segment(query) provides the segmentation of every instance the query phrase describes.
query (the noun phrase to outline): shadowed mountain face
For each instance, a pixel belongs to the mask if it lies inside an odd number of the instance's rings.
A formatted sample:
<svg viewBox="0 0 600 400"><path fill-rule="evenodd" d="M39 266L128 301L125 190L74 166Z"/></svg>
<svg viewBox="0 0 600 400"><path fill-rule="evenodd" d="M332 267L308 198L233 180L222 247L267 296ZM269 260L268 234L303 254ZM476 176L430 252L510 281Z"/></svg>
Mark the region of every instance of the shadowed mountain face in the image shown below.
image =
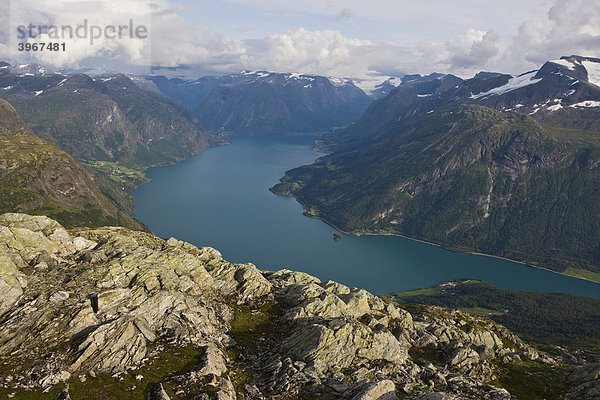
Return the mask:
<svg viewBox="0 0 600 400"><path fill-rule="evenodd" d="M177 161L206 149L209 143L209 135L200 126L198 120L181 106L166 97L141 89L124 75L93 79L85 75L66 76L55 74L45 75L15 74L5 67L0 73L0 96L10 101L38 135L53 142L77 158L88 160L117 161L129 166L140 168Z"/></svg>
<svg viewBox="0 0 600 400"><path fill-rule="evenodd" d="M10 101L37 136L56 144L60 148L81 161L93 175L97 185L125 210L132 215L134 202L129 192L146 181L143 171L150 166L169 164L199 153L208 147L214 137L201 127L197 118L190 112L174 101L158 93L142 89L126 76L116 75L94 79L82 74L67 76L48 72L41 68L23 70L5 65L0 68L0 97Z"/></svg>
<svg viewBox="0 0 600 400"><path fill-rule="evenodd" d="M256 71L221 77L206 77L193 81L186 81L161 77L147 77L158 87L160 91L193 111L203 125L212 130L254 135L316 132L346 125L357 120L370 102L369 97L349 80L297 74L284 74L261 71Z"/></svg>
<svg viewBox="0 0 600 400"><path fill-rule="evenodd" d="M600 185L600 99L599 60L574 56L544 64L541 69L518 76L487 74L465 81L450 75L429 79L404 82L385 98L374 102L356 124L336 136L330 135L333 153L318 160L315 164L290 171L274 189L278 193L296 195L310 213L323 217L346 231L363 232L399 233L460 249L483 252L539 264L561 271L571 267L600 271L600 194L597 189Z"/></svg>
<svg viewBox="0 0 600 400"><path fill-rule="evenodd" d="M142 230L142 225L116 207L111 200L101 193L86 170L77 161L54 145L35 136L17 114L12 106L0 99L0 212L27 212L52 216L68 227L84 225L88 226L119 225Z"/></svg>

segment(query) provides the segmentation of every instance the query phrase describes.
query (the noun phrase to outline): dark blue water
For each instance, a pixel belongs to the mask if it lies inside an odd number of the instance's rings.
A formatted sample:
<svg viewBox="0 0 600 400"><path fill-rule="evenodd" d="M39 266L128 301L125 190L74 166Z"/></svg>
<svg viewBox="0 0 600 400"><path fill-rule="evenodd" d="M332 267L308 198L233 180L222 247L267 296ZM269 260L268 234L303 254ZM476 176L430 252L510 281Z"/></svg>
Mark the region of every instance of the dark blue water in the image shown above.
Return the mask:
<svg viewBox="0 0 600 400"><path fill-rule="evenodd" d="M333 241L333 229L322 221L304 216L301 205L291 198L274 195L268 189L277 183L286 170L312 162L319 155L311 150L313 143L310 138L241 138L234 138L232 145L208 149L204 153L172 166L156 168L147 171L152 181L135 191L137 217L161 237L176 237L200 246L210 246L217 249L231 262L251 262L264 269L276 269L287 268L306 272L325 280L335 280L350 286L362 287L377 294L431 286L441 282L465 278L479 278L502 288L528 291L561 292L600 298L600 285L494 258L455 253L438 247L398 237L370 236L345 236L339 241Z"/></svg>

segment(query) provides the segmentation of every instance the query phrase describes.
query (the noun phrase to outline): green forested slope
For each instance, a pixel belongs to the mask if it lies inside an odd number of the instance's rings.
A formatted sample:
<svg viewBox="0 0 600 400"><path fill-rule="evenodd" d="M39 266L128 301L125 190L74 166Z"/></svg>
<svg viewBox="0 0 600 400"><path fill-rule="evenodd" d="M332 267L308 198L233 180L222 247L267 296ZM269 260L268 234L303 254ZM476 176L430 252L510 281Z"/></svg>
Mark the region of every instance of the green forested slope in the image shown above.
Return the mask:
<svg viewBox="0 0 600 400"><path fill-rule="evenodd" d="M30 131L9 103L0 99L0 213L9 212L28 212L34 214L52 216L67 227L87 226L119 225L136 229L143 229L142 225L121 210L97 188L86 169L73 158L59 149L53 144L39 138Z"/></svg>
<svg viewBox="0 0 600 400"><path fill-rule="evenodd" d="M561 271L571 266L600 271L600 150L592 145L575 144L555 138L530 117L516 112L503 112L479 105L459 105L447 107L400 125L395 132L367 146L323 157L314 164L291 170L273 190L277 193L295 195L306 207L308 213L325 218L344 231L398 233L446 245L457 249L482 252L540 264Z"/></svg>

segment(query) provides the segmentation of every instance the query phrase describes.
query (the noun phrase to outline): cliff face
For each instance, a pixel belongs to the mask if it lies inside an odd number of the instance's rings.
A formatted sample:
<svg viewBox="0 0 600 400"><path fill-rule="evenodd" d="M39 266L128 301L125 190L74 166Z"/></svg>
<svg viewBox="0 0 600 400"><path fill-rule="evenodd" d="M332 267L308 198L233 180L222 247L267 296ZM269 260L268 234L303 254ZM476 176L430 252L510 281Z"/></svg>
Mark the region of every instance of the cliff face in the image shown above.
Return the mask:
<svg viewBox="0 0 600 400"><path fill-rule="evenodd" d="M141 224L120 210L99 190L86 170L77 161L54 145L35 136L21 119L10 104L0 99L0 212L17 211L51 215L69 226L87 225L85 226L121 225L136 229L143 229Z"/></svg>
<svg viewBox="0 0 600 400"><path fill-rule="evenodd" d="M571 369L527 345L505 328L486 319L432 306L410 312L365 291L291 271L261 271L251 264L233 264L223 260L218 251L123 228L78 229L68 232L50 218L6 213L0 219L0 395L41 396L42 390L60 398L137 398L164 399L171 397L195 399L397 399L511 399L509 391L498 386L515 370L536 370L552 390L560 390L561 398L592 398L599 383L591 365L569 375L568 387L564 380Z"/></svg>

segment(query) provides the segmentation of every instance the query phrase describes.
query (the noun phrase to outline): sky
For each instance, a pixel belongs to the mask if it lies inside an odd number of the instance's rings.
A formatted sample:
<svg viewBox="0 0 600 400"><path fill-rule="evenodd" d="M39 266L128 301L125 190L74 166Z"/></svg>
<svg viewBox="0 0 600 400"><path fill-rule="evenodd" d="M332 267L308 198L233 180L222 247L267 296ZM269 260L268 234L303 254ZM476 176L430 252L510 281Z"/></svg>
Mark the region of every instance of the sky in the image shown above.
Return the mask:
<svg viewBox="0 0 600 400"><path fill-rule="evenodd" d="M143 71L151 66L161 68L159 72L194 77L225 74L249 69L306 73L376 82L390 76L401 76L408 73L451 73L467 78L482 70L516 74L538 68L547 60L573 54L600 57L600 0L311 0L295 1L273 0L222 0L216 1L164 0L3 0L0 10L0 57L11 62L38 62L56 69L91 68L127 72ZM66 38L67 51L51 52L17 51L18 42L52 42L48 30L33 38L18 39L18 25L81 25L84 19L101 28L126 23L130 20L149 29L146 37L113 39L103 36L90 43L90 38Z"/></svg>

